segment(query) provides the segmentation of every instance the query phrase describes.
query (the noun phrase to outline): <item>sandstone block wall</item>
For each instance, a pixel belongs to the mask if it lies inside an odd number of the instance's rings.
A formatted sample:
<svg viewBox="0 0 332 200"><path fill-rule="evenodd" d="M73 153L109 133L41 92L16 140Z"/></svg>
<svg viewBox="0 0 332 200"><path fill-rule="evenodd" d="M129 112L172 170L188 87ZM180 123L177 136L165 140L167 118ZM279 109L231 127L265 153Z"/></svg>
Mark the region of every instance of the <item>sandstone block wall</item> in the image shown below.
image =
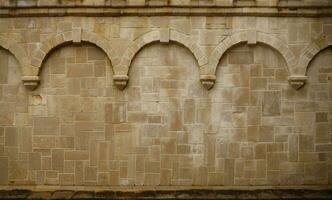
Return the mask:
<svg viewBox="0 0 332 200"><path fill-rule="evenodd" d="M292 0L250 1L197 0L187 1L102 1L0 1L0 184L2 188L16 188L20 186L122 186L287 186L329 186L332 182L332 14L330 1L296 1ZM120 11L122 16L113 16ZM230 16L220 16L226 12Z"/></svg>

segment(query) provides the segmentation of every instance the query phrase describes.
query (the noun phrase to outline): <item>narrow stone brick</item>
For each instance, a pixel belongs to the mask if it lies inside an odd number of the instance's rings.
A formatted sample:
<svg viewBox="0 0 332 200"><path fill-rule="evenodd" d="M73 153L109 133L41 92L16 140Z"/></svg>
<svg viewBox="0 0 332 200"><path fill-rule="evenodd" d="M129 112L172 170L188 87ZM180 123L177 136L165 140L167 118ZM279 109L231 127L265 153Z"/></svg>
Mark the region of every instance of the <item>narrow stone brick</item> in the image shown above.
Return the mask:
<svg viewBox="0 0 332 200"><path fill-rule="evenodd" d="M62 172L64 168L64 150L60 149L52 149L52 169L55 170L59 170L57 171Z"/></svg>
<svg viewBox="0 0 332 200"><path fill-rule="evenodd" d="M269 92L264 92L263 109L263 115L268 116L276 116L280 115L280 99L281 97L280 92L273 92L267 91Z"/></svg>
<svg viewBox="0 0 332 200"><path fill-rule="evenodd" d="M8 183L8 158L6 157L0 157L0 171L1 169L0 178L0 185L7 185Z"/></svg>
<svg viewBox="0 0 332 200"><path fill-rule="evenodd" d="M5 146L16 146L18 145L19 137L19 136L17 128L12 127L8 127L6 128L5 129Z"/></svg>

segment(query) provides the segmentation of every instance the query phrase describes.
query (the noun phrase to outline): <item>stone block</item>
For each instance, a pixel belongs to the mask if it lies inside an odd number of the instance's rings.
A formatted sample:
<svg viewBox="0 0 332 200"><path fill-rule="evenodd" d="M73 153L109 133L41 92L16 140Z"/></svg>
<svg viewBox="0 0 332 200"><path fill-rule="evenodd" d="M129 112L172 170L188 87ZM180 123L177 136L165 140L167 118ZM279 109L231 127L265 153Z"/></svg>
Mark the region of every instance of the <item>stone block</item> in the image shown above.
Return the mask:
<svg viewBox="0 0 332 200"><path fill-rule="evenodd" d="M59 184L62 185L66 186L70 185L74 185L74 176L75 175L71 174L65 173L67 174L59 174Z"/></svg>
<svg viewBox="0 0 332 200"><path fill-rule="evenodd" d="M195 100L193 99L186 99L184 103L184 123L187 124L191 124L195 122L196 117Z"/></svg>
<svg viewBox="0 0 332 200"><path fill-rule="evenodd" d="M29 153L29 170L40 170L41 168L41 154L37 152L38 153Z"/></svg>
<svg viewBox="0 0 332 200"><path fill-rule="evenodd" d="M0 185L7 185L8 183L8 157L0 157L0 172L1 170L0 177Z"/></svg>
<svg viewBox="0 0 332 200"><path fill-rule="evenodd" d="M13 127L9 127L5 128L5 146L18 146L19 138L19 134L17 128Z"/></svg>
<svg viewBox="0 0 332 200"><path fill-rule="evenodd" d="M14 108L11 104L7 103L0 103L0 125L3 126L8 126L13 125L14 121Z"/></svg>
<svg viewBox="0 0 332 200"><path fill-rule="evenodd" d="M147 162L149 161L145 162L145 172L148 173L160 173L160 162Z"/></svg>
<svg viewBox="0 0 332 200"><path fill-rule="evenodd" d="M326 163L309 163L304 165L304 183L307 184L326 184L328 175L327 174L327 167Z"/></svg>
<svg viewBox="0 0 332 200"><path fill-rule="evenodd" d="M74 161L78 160L76 161L81 160L89 160L89 152L87 151L79 151L75 150L77 151L66 151L65 154L65 160L76 160Z"/></svg>
<svg viewBox="0 0 332 200"><path fill-rule="evenodd" d="M280 115L280 108L281 96L280 92L268 91L266 92L264 92L263 105L263 115L266 116L276 116Z"/></svg>
<svg viewBox="0 0 332 200"><path fill-rule="evenodd" d="M60 171L58 172L63 172L64 166L64 150L62 149L52 149L52 169L55 170Z"/></svg>
<svg viewBox="0 0 332 200"><path fill-rule="evenodd" d="M259 129L259 142L274 142L274 127L272 126L260 126Z"/></svg>
<svg viewBox="0 0 332 200"><path fill-rule="evenodd" d="M179 111L170 111L169 114L168 118L169 122L169 130L172 131L179 131L183 130L183 112Z"/></svg>
<svg viewBox="0 0 332 200"><path fill-rule="evenodd" d="M106 56L105 55L102 51L97 48L88 48L88 60L104 60Z"/></svg>
<svg viewBox="0 0 332 200"><path fill-rule="evenodd" d="M226 159L225 162L225 169L224 184L227 185L233 185L234 183L234 176L235 160L233 159Z"/></svg>
<svg viewBox="0 0 332 200"><path fill-rule="evenodd" d="M297 129L298 132L304 134L312 135L314 133L315 129L315 113L311 112L296 112L294 116L295 118L295 125Z"/></svg>
<svg viewBox="0 0 332 200"><path fill-rule="evenodd" d="M253 52L249 51L232 51L228 53L228 60L229 64L251 64L255 61L254 60Z"/></svg>
<svg viewBox="0 0 332 200"><path fill-rule="evenodd" d="M244 106L249 104L249 89L247 88L237 88L233 89L233 103L237 106Z"/></svg>
<svg viewBox="0 0 332 200"><path fill-rule="evenodd" d="M327 123L318 123L320 124L316 124L316 133L315 142L318 143L325 143L329 141L330 134L329 133L330 128L329 127ZM317 118L317 115L316 116Z"/></svg>
<svg viewBox="0 0 332 200"><path fill-rule="evenodd" d="M34 130L33 134L36 135L57 135L59 134L60 124L58 118L54 117L35 117L33 122L34 124Z"/></svg>
<svg viewBox="0 0 332 200"><path fill-rule="evenodd" d="M83 64L79 63L81 64L68 64L67 71L66 73L67 77L71 78L80 77L89 77L94 75L94 70L93 65L89 64Z"/></svg>
<svg viewBox="0 0 332 200"><path fill-rule="evenodd" d="M86 181L96 181L97 179L97 168L95 167L85 167L85 169L84 176Z"/></svg>
<svg viewBox="0 0 332 200"><path fill-rule="evenodd" d="M262 143L260 144L256 144L255 147L255 154L254 158L257 159L266 159L266 153L267 149L266 144Z"/></svg>
<svg viewBox="0 0 332 200"><path fill-rule="evenodd" d="M9 180L14 179L22 180L23 179L27 178L28 172L28 165L27 161L23 161L13 160L14 161L9 161L8 170L8 176Z"/></svg>
<svg viewBox="0 0 332 200"><path fill-rule="evenodd" d="M5 55L1 50L0 55L0 67L1 65L0 70L0 84L7 84L8 82L8 55Z"/></svg>
<svg viewBox="0 0 332 200"><path fill-rule="evenodd" d="M299 151L302 152L313 152L314 150L314 137L310 135L299 135Z"/></svg>
<svg viewBox="0 0 332 200"><path fill-rule="evenodd" d="M298 136L296 135L291 135L289 136L288 149L289 149L288 158L289 161L297 161L298 159L299 149L299 145Z"/></svg>

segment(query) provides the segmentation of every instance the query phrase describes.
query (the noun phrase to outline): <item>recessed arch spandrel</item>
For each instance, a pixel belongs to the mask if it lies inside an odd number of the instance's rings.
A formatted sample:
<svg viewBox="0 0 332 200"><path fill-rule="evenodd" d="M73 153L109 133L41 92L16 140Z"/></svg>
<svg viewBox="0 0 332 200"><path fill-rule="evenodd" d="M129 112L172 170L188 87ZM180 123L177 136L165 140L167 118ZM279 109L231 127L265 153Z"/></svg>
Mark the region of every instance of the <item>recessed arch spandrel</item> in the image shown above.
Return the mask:
<svg viewBox="0 0 332 200"><path fill-rule="evenodd" d="M41 43L38 49L34 51L31 61L31 65L37 69L33 75L33 76L27 78L22 80L27 84L30 83L30 84L34 83L35 87L31 89L33 89L38 85L39 81L39 75L42 68L43 63L52 50L64 45L74 43L80 43L85 42L93 44L102 49L106 54L110 60L111 64L119 62L118 56L116 52L112 47L112 43L105 38L98 36L96 33L85 30L85 29L78 28L76 29L72 29L71 31L59 33L50 38L44 42Z"/></svg>

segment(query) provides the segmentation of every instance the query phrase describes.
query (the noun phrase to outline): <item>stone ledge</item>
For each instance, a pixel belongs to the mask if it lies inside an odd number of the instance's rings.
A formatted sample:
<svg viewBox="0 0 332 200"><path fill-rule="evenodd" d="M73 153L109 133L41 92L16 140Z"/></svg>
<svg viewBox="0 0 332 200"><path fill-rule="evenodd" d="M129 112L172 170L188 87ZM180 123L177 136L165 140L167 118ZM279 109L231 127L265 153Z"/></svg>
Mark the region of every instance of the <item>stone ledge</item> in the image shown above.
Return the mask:
<svg viewBox="0 0 332 200"><path fill-rule="evenodd" d="M169 7L142 7L138 8L128 7L89 7L85 8L79 7L65 8L61 7L41 8L37 7L33 8L20 8L22 7L12 8L0 7L0 17L6 18L11 17L56 17L73 16L96 17L108 17L131 16L246 16L269 17L332 17L332 6L305 8L291 8L269 7L245 7L241 8L235 7L206 7L208 8L200 7Z"/></svg>
<svg viewBox="0 0 332 200"><path fill-rule="evenodd" d="M289 6L287 7L296 6L303 6L332 5L332 3L328 1L324 0L305 1L297 0L232 0L185 0L187 1L175 0L171 1L167 0L91 0L87 1L73 0L63 0L61 1L51 0L0 0L0 6L9 7L71 7L75 6L80 7L85 7L89 6L98 7L120 7L157 6L203 6L207 7L216 6L272 6Z"/></svg>
<svg viewBox="0 0 332 200"><path fill-rule="evenodd" d="M311 190L307 189L269 189L247 190L226 190L204 189L189 189L187 190L156 190L136 191L130 190L114 191L110 190L97 192L91 191L78 191L68 190L46 191L41 192L28 190L0 190L0 199L332 199L332 189Z"/></svg>

